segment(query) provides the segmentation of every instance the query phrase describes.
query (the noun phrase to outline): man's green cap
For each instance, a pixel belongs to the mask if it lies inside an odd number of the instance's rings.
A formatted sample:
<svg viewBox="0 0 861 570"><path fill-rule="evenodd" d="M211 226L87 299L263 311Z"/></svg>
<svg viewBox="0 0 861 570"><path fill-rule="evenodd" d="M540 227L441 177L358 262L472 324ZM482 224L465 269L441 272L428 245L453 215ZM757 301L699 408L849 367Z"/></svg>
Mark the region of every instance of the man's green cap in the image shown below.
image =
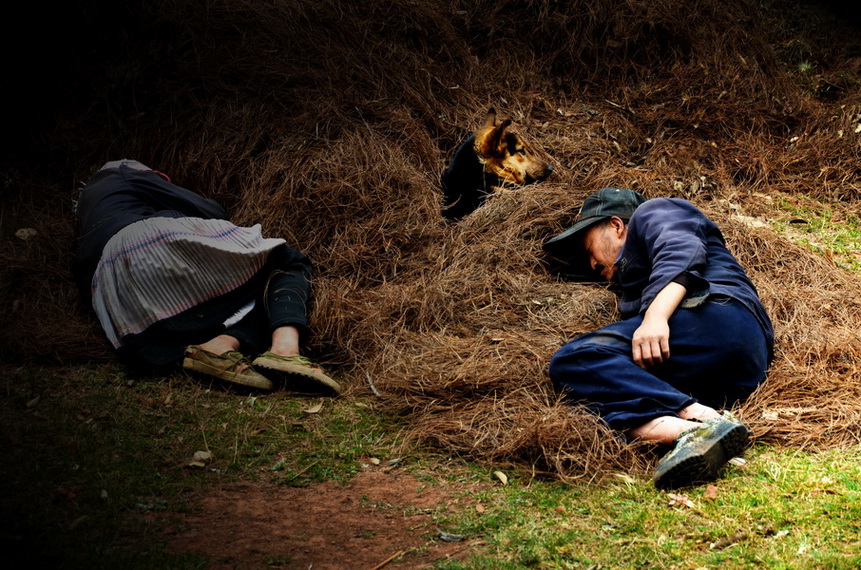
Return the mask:
<svg viewBox="0 0 861 570"><path fill-rule="evenodd" d="M578 244L585 231L597 223L615 216L627 221L638 207L646 200L641 194L633 190L605 187L592 194L585 199L574 225L563 232L547 240L543 245L543 249L549 253L564 258L570 258L576 255Z"/></svg>

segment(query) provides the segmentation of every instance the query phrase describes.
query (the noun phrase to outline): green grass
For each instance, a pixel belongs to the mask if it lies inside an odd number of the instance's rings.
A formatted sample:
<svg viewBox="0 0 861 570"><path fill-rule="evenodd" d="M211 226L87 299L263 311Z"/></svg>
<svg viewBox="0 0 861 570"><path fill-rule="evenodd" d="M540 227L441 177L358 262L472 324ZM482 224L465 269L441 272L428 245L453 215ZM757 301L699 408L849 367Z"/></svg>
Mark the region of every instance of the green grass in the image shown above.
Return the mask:
<svg viewBox="0 0 861 570"><path fill-rule="evenodd" d="M374 410L373 401L326 400L315 414L314 406L322 401L281 394L255 396L205 387L183 376L130 380L115 366L3 371L7 383L0 399L2 507L5 514L0 539L5 552L23 552L32 564L74 568L204 568L208 561L200 555L166 554L153 538L159 529L152 512L186 512L192 492L232 480L256 480L301 487L322 480L348 481L372 456L383 461L404 458L396 468L410 471L426 485L458 490L462 510L430 509L436 527L464 537L474 547L470 558L438 564L439 568L848 568L861 567L861 448L815 453L759 446L747 451L745 466L730 466L711 492L707 486L686 490L680 498L655 490L648 478L619 472L602 484L571 485L531 478L527 472L507 470L508 486L491 475L496 467L404 448L397 438L401 420ZM190 467L195 451L209 451L213 460L203 467ZM289 564L280 558L271 564Z"/></svg>
<svg viewBox="0 0 861 570"><path fill-rule="evenodd" d="M813 251L831 258L837 266L854 271L861 271L861 221L856 214L836 210L831 206L802 195L781 200L779 207L786 214L772 223L776 230L804 245Z"/></svg>
<svg viewBox="0 0 861 570"><path fill-rule="evenodd" d="M860 450L812 454L758 447L747 452L748 463L742 468L731 466L709 496L708 486L689 489L677 501L669 494L656 491L648 480L620 475L617 481L601 486L568 487L557 483L521 480L508 487L494 489L477 498L487 507L483 514L460 518L460 532L482 536L488 543L488 551L465 562L450 563L440 568L737 568L854 568L861 565L861 493L858 482L861 475Z"/></svg>

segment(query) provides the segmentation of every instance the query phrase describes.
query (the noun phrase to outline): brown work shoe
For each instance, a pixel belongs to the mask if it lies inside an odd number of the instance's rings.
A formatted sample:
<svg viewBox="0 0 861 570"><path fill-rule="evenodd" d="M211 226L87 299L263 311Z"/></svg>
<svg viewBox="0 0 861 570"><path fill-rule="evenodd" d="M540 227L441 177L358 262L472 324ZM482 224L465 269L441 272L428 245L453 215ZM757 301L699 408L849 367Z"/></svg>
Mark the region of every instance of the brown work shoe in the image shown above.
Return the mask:
<svg viewBox="0 0 861 570"><path fill-rule="evenodd" d="M197 345L187 346L185 353L185 357L182 365L184 369L201 373L234 383L264 390L273 390L273 384L270 380L256 371L245 356L236 351L230 351L219 355L208 351Z"/></svg>
<svg viewBox="0 0 861 570"><path fill-rule="evenodd" d="M252 362L253 366L264 369L273 377L275 372L284 382L286 389L301 392L334 395L340 394L341 388L337 382L324 373L321 367L315 364L308 358L300 355L284 356L269 352L264 352Z"/></svg>

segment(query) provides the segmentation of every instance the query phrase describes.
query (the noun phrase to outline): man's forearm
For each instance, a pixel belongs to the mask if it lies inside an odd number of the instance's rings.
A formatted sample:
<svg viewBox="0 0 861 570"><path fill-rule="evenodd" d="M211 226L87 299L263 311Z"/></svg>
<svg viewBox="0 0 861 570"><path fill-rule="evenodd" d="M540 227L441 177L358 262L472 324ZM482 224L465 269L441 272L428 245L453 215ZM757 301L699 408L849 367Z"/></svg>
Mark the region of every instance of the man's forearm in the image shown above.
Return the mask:
<svg viewBox="0 0 861 570"><path fill-rule="evenodd" d="M658 293L644 315L644 320L657 319L668 321L685 296L687 291L685 287L678 283L674 282L670 282Z"/></svg>

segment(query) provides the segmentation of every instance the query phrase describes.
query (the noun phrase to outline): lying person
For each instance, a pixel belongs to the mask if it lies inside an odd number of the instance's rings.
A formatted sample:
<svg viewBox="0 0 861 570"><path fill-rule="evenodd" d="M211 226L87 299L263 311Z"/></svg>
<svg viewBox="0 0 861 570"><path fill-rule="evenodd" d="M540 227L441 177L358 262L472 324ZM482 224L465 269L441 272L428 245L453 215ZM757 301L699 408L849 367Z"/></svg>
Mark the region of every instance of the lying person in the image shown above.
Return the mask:
<svg viewBox="0 0 861 570"><path fill-rule="evenodd" d="M106 163L85 185L76 208L77 249L72 268L83 296L90 301L108 339L129 361L158 368L179 362L185 369L237 384L265 390L273 389L276 381L298 391L338 394L342 388L320 368L300 353L300 343L308 332L308 309L313 271L307 256L286 246L284 239L262 238L260 224L244 228L230 223L220 204L172 183L167 176L136 161L122 160ZM257 355L252 363L244 354Z"/></svg>
<svg viewBox="0 0 861 570"><path fill-rule="evenodd" d="M638 192L605 187L586 198L575 225L545 243L544 249L555 257L577 263L619 287L622 320L568 342L551 358L550 377L557 389L597 412L611 426L635 440L673 446L657 466L653 481L658 488L674 488L714 479L723 465L745 448L750 431L727 412L717 412L749 396L765 378L773 353L773 329L754 286L726 246L719 228L692 204L681 199L659 198L646 201Z"/></svg>

